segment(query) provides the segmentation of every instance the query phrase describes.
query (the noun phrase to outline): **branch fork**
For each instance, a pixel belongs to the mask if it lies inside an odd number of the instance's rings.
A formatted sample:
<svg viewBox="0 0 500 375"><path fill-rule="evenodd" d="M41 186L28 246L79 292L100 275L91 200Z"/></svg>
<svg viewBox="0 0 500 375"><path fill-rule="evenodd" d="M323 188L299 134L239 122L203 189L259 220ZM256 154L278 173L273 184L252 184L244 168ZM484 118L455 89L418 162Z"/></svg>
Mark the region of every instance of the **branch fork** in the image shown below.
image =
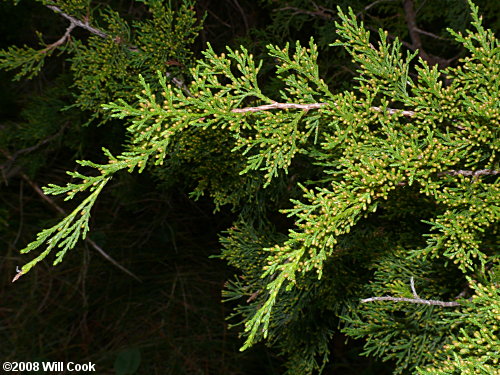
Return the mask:
<svg viewBox="0 0 500 375"><path fill-rule="evenodd" d="M412 292L414 298L401 298L388 296L378 297L372 297L360 300L363 303L378 301L386 301L401 302L405 302L419 304L432 305L444 307L456 307L462 305L458 302L453 301L449 302L435 300L427 300L419 297L416 291L414 284L414 279L412 276L410 280L410 285Z"/></svg>

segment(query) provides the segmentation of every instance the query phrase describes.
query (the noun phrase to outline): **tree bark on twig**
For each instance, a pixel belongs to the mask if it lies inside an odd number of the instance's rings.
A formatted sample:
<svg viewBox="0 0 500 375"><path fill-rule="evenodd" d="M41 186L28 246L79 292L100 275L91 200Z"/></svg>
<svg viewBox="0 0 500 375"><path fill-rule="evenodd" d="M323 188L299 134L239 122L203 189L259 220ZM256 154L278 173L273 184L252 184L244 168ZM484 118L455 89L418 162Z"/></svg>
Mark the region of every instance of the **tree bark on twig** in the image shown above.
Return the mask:
<svg viewBox="0 0 500 375"><path fill-rule="evenodd" d="M268 104L259 106L252 107L238 108L232 109L231 112L236 113L240 113L257 112L264 111L272 109L301 109L307 111L313 109L318 109L332 104L327 103L311 103L307 104L285 103L273 102L272 104ZM398 113L404 116L409 117L414 116L416 113L412 111L403 110L387 108L386 111L391 114L395 114ZM375 106L370 108L377 112L382 112L383 109Z"/></svg>
<svg viewBox="0 0 500 375"><path fill-rule="evenodd" d="M419 304L432 305L444 307L452 307L461 306L460 302L451 301L453 302L447 302L436 300L429 300L423 299L419 297L416 291L414 284L414 278L411 276L410 283L411 288L414 298L406 298L402 297L402 298L386 296L382 297L373 297L360 300L363 303L378 301L386 301L401 302L405 302Z"/></svg>
<svg viewBox="0 0 500 375"><path fill-rule="evenodd" d="M439 39L444 39L434 34L420 29L417 24L417 15L414 6L413 0L403 0L403 6L405 17L405 19L411 41L411 45L410 49L414 50L418 50L420 57L431 65L437 64L440 68L446 68L458 57L455 57L448 59L433 55L429 53L424 49L420 34L430 36Z"/></svg>

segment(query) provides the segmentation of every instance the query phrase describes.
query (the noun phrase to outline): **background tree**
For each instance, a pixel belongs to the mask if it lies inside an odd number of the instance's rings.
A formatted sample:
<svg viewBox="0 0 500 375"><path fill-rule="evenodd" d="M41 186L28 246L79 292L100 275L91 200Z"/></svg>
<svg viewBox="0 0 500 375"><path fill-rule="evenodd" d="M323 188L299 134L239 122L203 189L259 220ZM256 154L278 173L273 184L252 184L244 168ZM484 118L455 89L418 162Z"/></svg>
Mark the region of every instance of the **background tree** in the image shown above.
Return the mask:
<svg viewBox="0 0 500 375"><path fill-rule="evenodd" d="M344 367L357 371L347 350L359 351L359 344L339 345L344 335L366 339L363 353L394 362L386 372L450 373L469 370L490 373L496 367L497 321L498 187L498 42L491 31L485 30L472 3L472 33L445 35L435 23L435 8L414 1L357 3L347 15L330 3L275 2L265 5L272 16L268 27L257 27L259 8L233 4L243 19L247 36L210 40L212 23L225 11L205 3L164 4L152 1L126 8L123 3L97 7L89 3L41 3L69 23L62 37L40 49L11 47L2 51L1 67L18 70L17 78L36 75L47 57L60 50L66 53L40 97L29 92L30 104L23 112L24 122L12 122L5 126L4 175L21 177L52 208L67 215L62 221L50 223L25 250L43 250L16 275L17 280L54 250L57 263L88 231L91 206L102 203L103 217L120 217L115 210L143 212L144 218L125 225L130 233L147 233L141 253L110 240L110 229L98 231L96 240L87 238L85 243L132 277L145 279L141 261L149 265L146 277L151 279L167 244L174 249L170 257L192 271L200 258L214 252L198 245L213 233L230 227L221 238L222 256L239 274L225 285L225 299L235 300L233 322L244 322L245 349L262 338L283 353L289 373L309 373L325 366L333 348L339 358L327 371ZM67 194L67 199L87 193L79 205L69 206L42 195L32 176L67 165L34 157L20 158L77 132L72 144L54 147L85 159L67 185L49 185L46 194ZM237 360L227 358L225 331L219 351L202 366L179 352L168 371L218 371L252 373L249 365L235 369ZM122 339L99 353L101 363L147 355L150 368L141 365L141 371L167 371L151 359L163 348L138 340L125 346ZM183 220L178 214L192 204L178 199L186 192L199 201L198 209L220 211L182 237ZM174 301L180 272L159 268L160 284L172 283L169 301ZM196 33L211 43L196 62L191 56ZM320 50L312 40L284 46L287 39L318 34ZM123 253L118 263L101 246L112 243ZM97 198L102 189L116 192L108 204ZM445 11L446 19L466 4L456 2ZM495 6L485 7L492 26L497 22ZM98 340L87 334L89 359ZM222 53L224 43L249 45ZM191 256L179 257L178 248L195 248ZM131 295L145 296L141 287L129 288ZM141 175L117 174L121 169L148 173ZM16 336L8 335L14 349L21 345ZM360 364L367 371L381 372L367 362ZM110 314L109 306L86 310ZM391 32L369 35L381 25ZM186 291L181 292L188 327ZM152 330L152 335L162 337L163 325ZM88 144L81 143L81 134L93 135ZM78 324L89 332L87 316ZM10 249L14 249L22 231L18 230ZM97 145L107 147L103 155L96 154ZM459 30L467 24L464 17L455 25ZM36 136L36 121L46 133ZM48 356L42 344L35 355ZM260 363L268 373L281 371ZM59 354L71 360L70 349ZM74 41L77 30L87 34ZM205 14L209 27L200 28ZM143 206L150 198L153 203L146 211ZM265 40L274 40L265 53ZM61 178L46 176L49 184ZM201 230L209 222L214 231ZM27 139L17 136L24 127ZM366 19L366 29L355 17ZM265 64L257 58L270 55ZM99 294L109 298L113 290ZM481 312L492 305L491 314ZM129 347L116 355L117 348Z"/></svg>

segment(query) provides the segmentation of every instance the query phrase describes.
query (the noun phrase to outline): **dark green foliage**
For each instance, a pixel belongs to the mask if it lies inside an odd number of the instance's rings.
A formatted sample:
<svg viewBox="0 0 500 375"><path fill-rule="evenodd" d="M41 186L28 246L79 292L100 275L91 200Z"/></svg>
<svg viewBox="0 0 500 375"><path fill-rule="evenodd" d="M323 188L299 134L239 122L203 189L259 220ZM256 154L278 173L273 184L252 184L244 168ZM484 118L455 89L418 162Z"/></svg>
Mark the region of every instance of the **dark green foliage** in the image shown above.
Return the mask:
<svg viewBox="0 0 500 375"><path fill-rule="evenodd" d="M499 358L498 232L499 210L500 43L492 30L484 27L475 4L461 2L457 8L446 11L441 23L454 17L456 9L470 9L470 24L461 19L455 22L456 31L423 32L410 25L418 6L423 24L433 24L439 16L427 2L350 2L354 9L343 10L344 2L330 1L321 6L301 1L280 4L269 28L251 32L269 39L276 35L291 36L308 26L320 35L292 43L268 43L265 62L261 46L227 48L221 53L209 43L196 62L190 49L200 28L191 2L183 2L177 7L157 1L146 1L143 18L130 20L108 6L90 12L97 28L88 39L57 46L69 52L76 104L65 107L67 114L74 110L91 110L110 124L127 127L122 150L104 148L96 163L83 158L67 183L49 183L44 192L50 195L66 194L65 201L82 196L81 201L63 220L42 232L20 252L39 252L15 277L28 278L33 267L47 257L57 265L89 230L91 209L119 173L150 173L162 189L186 189L193 198L209 197L215 211L229 207L236 218L220 236L221 258L238 273L224 287L223 299L233 307L229 317L232 327L241 327L242 351L263 340L286 358L287 374L310 374L329 370L332 342L344 336L365 341L362 354L390 362L393 374L418 373L424 374L495 373ZM6 69L21 68L21 76L39 72L40 52L28 48L3 50L0 65ZM59 5L64 13L89 18L89 4L77 1ZM336 84L329 73L340 66L349 71L344 82ZM42 134L28 133L35 141L63 127L62 123ZM36 117L50 118L55 112L52 101L47 115L36 111ZM330 28L320 22L318 17L330 21ZM425 42L417 34L432 38Z"/></svg>
<svg viewBox="0 0 500 375"><path fill-rule="evenodd" d="M135 20L128 22L117 12L108 6L90 11L90 3L86 1L72 1L55 4L45 1L41 3L51 6L58 5L53 9L70 17L70 28L76 22L82 22L93 33L84 41L74 39L69 36L60 43L47 44L43 43L44 48L39 50L29 47L22 48L14 46L0 52L0 68L8 70L19 70L14 79L25 77L31 78L39 73L46 59L59 50L68 53L74 80L73 85L77 98L75 104L79 109L93 111L92 118L102 114L100 105L119 98L133 100L135 93L140 87L137 80L138 73L150 78L158 71L171 74L173 66L178 68L190 65L192 54L189 47L194 41L200 29L200 24L189 1L183 2L176 11L159 1L143 1L147 8L142 11L147 13L143 20Z"/></svg>

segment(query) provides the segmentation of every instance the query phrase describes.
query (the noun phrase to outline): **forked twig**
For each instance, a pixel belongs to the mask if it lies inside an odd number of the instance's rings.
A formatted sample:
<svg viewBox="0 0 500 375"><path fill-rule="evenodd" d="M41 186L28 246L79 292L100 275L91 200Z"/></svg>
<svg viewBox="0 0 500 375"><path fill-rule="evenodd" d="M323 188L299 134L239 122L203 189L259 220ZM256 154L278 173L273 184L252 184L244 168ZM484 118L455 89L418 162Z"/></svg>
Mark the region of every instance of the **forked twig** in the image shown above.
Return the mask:
<svg viewBox="0 0 500 375"><path fill-rule="evenodd" d="M414 298L394 297L387 296L381 297L373 297L360 300L363 303L378 301L406 302L418 304L422 304L439 306L446 307L452 307L461 306L460 302L447 302L436 300L429 300L423 299L419 297L415 289L413 276L412 278L411 276L410 283L411 288Z"/></svg>

